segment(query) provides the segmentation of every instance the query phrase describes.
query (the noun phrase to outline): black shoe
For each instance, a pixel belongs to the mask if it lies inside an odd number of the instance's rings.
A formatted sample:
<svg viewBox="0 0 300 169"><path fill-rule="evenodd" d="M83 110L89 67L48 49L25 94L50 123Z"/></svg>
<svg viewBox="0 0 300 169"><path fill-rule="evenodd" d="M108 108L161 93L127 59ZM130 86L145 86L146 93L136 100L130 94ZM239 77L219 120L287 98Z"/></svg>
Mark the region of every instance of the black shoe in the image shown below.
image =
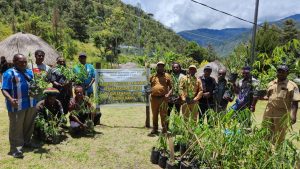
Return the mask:
<svg viewBox="0 0 300 169"><path fill-rule="evenodd" d="M17 151L15 152L11 155L15 158L23 158L24 156L22 152L23 151Z"/></svg>
<svg viewBox="0 0 300 169"><path fill-rule="evenodd" d="M32 143L25 143L23 147L28 148L40 148L41 146L37 144L35 144L31 142Z"/></svg>
<svg viewBox="0 0 300 169"><path fill-rule="evenodd" d="M152 130L148 135L148 136L153 137L158 135L160 133L156 130Z"/></svg>

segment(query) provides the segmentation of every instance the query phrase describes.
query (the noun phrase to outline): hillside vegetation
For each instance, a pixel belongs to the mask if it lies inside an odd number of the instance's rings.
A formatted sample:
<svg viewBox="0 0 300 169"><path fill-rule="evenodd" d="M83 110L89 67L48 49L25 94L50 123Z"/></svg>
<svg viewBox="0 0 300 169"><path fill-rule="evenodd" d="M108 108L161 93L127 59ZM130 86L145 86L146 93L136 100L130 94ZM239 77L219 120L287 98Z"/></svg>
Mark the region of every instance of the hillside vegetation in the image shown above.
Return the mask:
<svg viewBox="0 0 300 169"><path fill-rule="evenodd" d="M7 0L0 0L0 41L14 33L21 31L39 36L55 48L67 59L72 60L79 52L84 51L90 56L90 61L119 63L122 62L133 61L137 62L134 58L129 55L150 56L156 56L158 59L167 52L171 52L178 55L183 60L190 52L186 50L189 43L170 29L165 27L160 23L154 20L151 16L135 7L123 3L119 0L83 0L79 1L71 0ZM126 59L119 59L120 50L120 45L130 50L124 54ZM202 51L202 55L207 54L206 49L196 46L198 51ZM139 46L143 49L141 52Z"/></svg>

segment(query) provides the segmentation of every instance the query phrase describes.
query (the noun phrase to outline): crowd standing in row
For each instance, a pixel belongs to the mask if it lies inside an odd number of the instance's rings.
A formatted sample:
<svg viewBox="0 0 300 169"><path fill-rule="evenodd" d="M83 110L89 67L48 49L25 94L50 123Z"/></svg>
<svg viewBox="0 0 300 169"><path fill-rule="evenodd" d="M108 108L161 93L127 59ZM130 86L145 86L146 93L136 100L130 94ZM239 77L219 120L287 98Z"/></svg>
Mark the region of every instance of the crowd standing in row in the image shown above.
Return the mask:
<svg viewBox="0 0 300 169"><path fill-rule="evenodd" d="M210 127L214 125L210 117L209 109L219 113L225 113L229 111L234 111L238 113L248 108L251 112L255 111L256 104L259 99L268 101L263 117L263 126L270 130L270 140L274 143L283 141L285 137L288 124L282 119L288 116L292 125L296 122L298 106L300 99L299 89L295 83L287 79L289 72L287 65L280 65L277 69L277 79L269 83L266 96L259 96L254 86L259 82L251 76L251 68L247 66L243 67L242 72L242 79L238 81L234 78L230 78L226 81L226 70L221 68L218 72L218 76L217 80L210 76L213 69L209 66L204 67L204 72L202 76L196 78L197 67L194 65L189 66L188 71L186 76L182 75L180 66L177 62L172 64L172 72L169 74L165 71L163 62L157 62L157 73L150 78L151 92L150 98L153 117L153 129L149 135L152 136L158 134L158 114L161 116L162 133L166 133L168 129L168 117L175 106L175 113L180 113L180 107L184 119L191 118L196 121L198 116L200 125L204 123L204 117L207 116L207 122ZM241 119L237 120L244 123L244 127L250 128L252 124L251 119L251 114ZM234 104L227 109L228 103L234 100L235 94L237 97ZM164 106L168 104L170 106Z"/></svg>
<svg viewBox="0 0 300 169"><path fill-rule="evenodd" d="M61 120L58 120L55 125L66 125L66 119L59 117L64 117L69 111L70 126L76 133L87 130L86 120L91 119L94 123L94 125L99 124L101 114L96 114L96 113L89 98L88 97L93 95L93 90L92 86L95 80L95 73L92 65L86 63L87 56L83 53L79 55L79 61L85 69L87 76L82 79L82 83L78 84L68 80L61 71L60 67L66 67L66 63L63 57L58 57L56 67L51 68L47 65L43 63L46 54L41 50L37 50L35 53L35 63L27 63L27 57L22 54L16 54L13 58L13 68L7 68L5 58L1 57L2 89L1 87L2 92L6 99L6 103L9 119L9 134L10 150L9 154L16 158L23 158L23 147L36 147L37 145L33 144L31 140L33 132L36 134L38 139L45 140L45 134L40 126L35 125L35 120L41 119L47 122L49 119L54 117ZM43 92L44 97L33 98L30 93L31 85L34 80L34 76L42 72L47 74L45 80L50 83L52 83L52 87L48 88ZM76 65L73 71L76 73L80 73L81 69L79 69L80 66ZM72 87L75 86L75 97L73 97ZM85 111L85 112L80 113L81 109ZM78 111L75 113L71 112Z"/></svg>

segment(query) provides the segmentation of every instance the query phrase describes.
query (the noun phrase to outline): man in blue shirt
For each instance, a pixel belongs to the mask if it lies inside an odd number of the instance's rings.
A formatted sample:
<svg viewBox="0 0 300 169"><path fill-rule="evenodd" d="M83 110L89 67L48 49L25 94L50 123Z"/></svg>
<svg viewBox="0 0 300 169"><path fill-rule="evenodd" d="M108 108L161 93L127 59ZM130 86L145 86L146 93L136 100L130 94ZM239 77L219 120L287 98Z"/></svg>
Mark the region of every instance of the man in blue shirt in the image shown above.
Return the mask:
<svg viewBox="0 0 300 169"><path fill-rule="evenodd" d="M81 53L78 58L81 65L76 65L74 69L74 71L76 74L80 74L86 76L84 77L80 77L82 80L82 84L78 84L80 85L84 88L85 92L85 95L89 97L92 95L93 95L93 86L92 86L95 81L95 70L92 64L88 64L86 63L87 55L85 53ZM86 71L86 75L84 75L83 71ZM85 70L82 70L83 69Z"/></svg>
<svg viewBox="0 0 300 169"><path fill-rule="evenodd" d="M2 92L6 99L6 103L9 117L9 130L10 154L17 158L22 158L23 156L22 150L23 146L30 146L31 137L33 132L34 124L34 119L36 114L35 107L36 103L34 99L29 96L29 82L33 79L33 74L31 70L27 69L27 59L24 55L20 54L16 54L13 58L14 67L9 69L3 74L2 85Z"/></svg>

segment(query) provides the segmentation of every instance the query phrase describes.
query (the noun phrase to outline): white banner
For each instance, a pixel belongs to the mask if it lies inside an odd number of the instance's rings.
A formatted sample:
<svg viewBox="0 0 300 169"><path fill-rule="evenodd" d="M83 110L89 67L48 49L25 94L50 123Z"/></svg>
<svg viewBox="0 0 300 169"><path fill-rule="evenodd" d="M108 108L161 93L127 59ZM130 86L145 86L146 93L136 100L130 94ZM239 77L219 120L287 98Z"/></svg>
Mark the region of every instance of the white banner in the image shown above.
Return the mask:
<svg viewBox="0 0 300 169"><path fill-rule="evenodd" d="M147 80L147 73L150 73L145 69L96 69L96 96L99 104L120 103L128 103L141 102L145 102L144 90L144 86L148 85Z"/></svg>

